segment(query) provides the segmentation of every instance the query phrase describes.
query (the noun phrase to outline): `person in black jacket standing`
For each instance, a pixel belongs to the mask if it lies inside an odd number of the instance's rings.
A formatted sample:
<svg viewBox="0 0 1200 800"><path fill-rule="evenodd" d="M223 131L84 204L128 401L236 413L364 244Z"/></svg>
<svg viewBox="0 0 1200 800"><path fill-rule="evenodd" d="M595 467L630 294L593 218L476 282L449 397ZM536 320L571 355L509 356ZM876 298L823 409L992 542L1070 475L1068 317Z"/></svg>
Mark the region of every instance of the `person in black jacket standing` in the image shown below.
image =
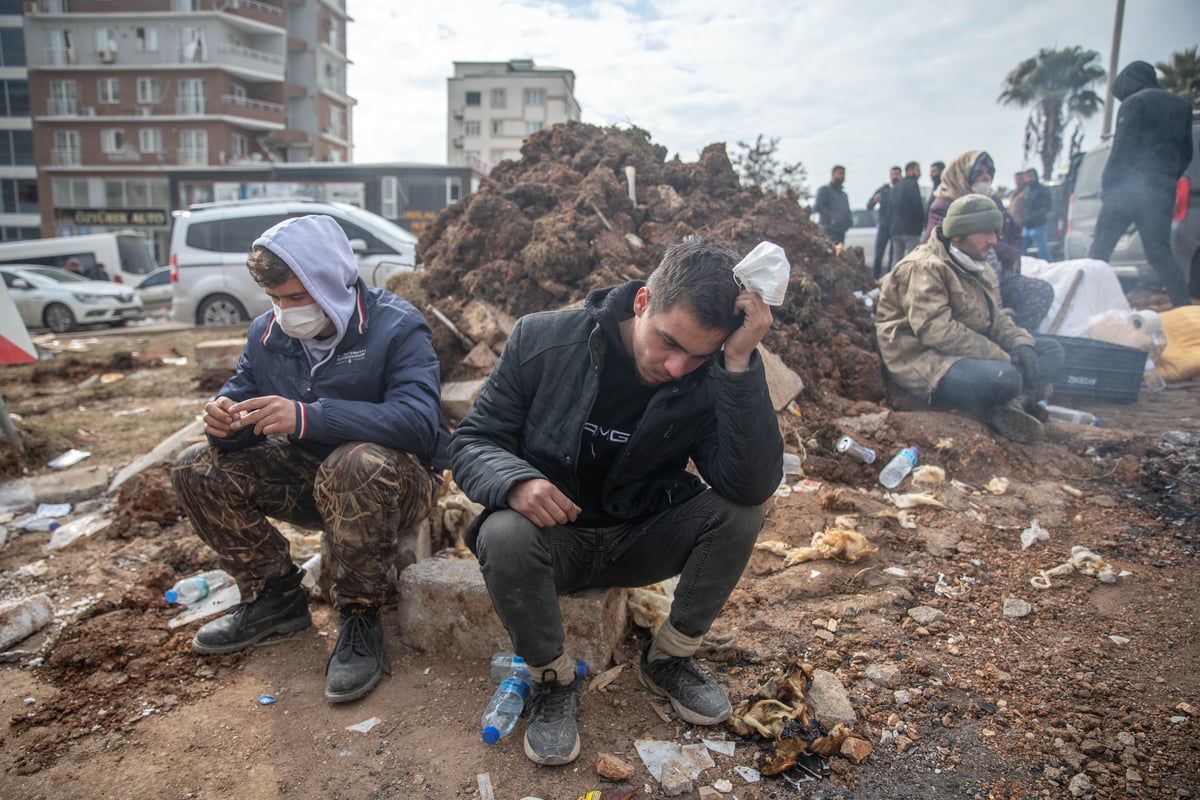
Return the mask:
<svg viewBox="0 0 1200 800"><path fill-rule="evenodd" d="M683 720L710 726L729 718L732 707L724 690L691 658L740 578L765 518L762 506L780 484L783 445L757 346L772 324L772 312L759 295L740 287L732 271L738 256L711 240L691 237L670 249L649 279L590 292L584 308L532 314L519 320L489 378L451 440L453 475L466 494L486 509L469 528L465 542L476 554L495 610L534 680L524 744L526 755L537 764L565 764L577 758L580 747L576 718L582 683L566 650L557 595L590 587L645 586L679 575L669 615L642 653L639 678L654 693L667 698ZM703 480L686 469L690 458Z"/></svg>
<svg viewBox="0 0 1200 800"><path fill-rule="evenodd" d="M1048 225L1052 209L1053 202L1050 190L1040 183L1037 169L1029 168L1023 173L1024 185L1024 196L1022 224L1024 249L1028 250L1031 246L1036 246L1039 257L1047 261L1052 261L1048 240Z"/></svg>
<svg viewBox="0 0 1200 800"><path fill-rule="evenodd" d="M891 257L888 270L919 244L926 220L926 213L919 185L921 170L918 162L910 161L905 166L905 176L890 192L891 220L890 236L891 242Z"/></svg>
<svg viewBox="0 0 1200 800"><path fill-rule="evenodd" d="M1160 276L1173 304L1179 306L1190 304L1187 281L1170 248L1170 227L1177 181L1185 172L1193 157L1192 110L1185 99L1160 88L1153 66L1143 61L1134 61L1123 69L1113 81L1113 93L1121 102L1116 124L1112 149L1102 177L1102 206L1088 257L1108 261L1117 242L1131 223L1136 226L1148 261Z"/></svg>
<svg viewBox="0 0 1200 800"><path fill-rule="evenodd" d="M878 206L878 224L874 250L873 265L873 275L877 280L882 274L883 259L890 240L892 219L892 207L890 197L891 192L901 179L901 167L895 166L889 170L889 183L880 186L873 194L866 204L867 210L871 210ZM894 255L888 258L888 265L889 269L894 260Z"/></svg>
<svg viewBox="0 0 1200 800"><path fill-rule="evenodd" d="M813 210L819 217L819 225L827 237L835 244L843 244L846 231L851 227L852 220L848 198L843 188L845 177L845 168L839 164L832 168L830 183L818 189Z"/></svg>

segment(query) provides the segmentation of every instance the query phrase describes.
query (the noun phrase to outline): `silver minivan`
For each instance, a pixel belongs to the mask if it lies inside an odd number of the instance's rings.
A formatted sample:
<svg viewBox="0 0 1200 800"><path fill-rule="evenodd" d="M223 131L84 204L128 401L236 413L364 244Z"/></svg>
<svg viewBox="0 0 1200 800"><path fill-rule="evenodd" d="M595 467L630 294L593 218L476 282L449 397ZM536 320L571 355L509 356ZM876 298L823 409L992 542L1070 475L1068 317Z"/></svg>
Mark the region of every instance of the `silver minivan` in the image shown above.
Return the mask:
<svg viewBox="0 0 1200 800"><path fill-rule="evenodd" d="M1067 217L1067 230L1064 240L1064 258L1087 258L1101 206L1101 178L1111 152L1112 140L1107 139L1098 146L1079 157L1068 178L1071 185ZM1171 246L1174 257L1190 286L1193 296L1200 292L1200 154L1194 153L1186 174L1178 181L1175 208L1171 229ZM1110 258L1110 263L1122 281L1158 285L1162 283L1156 271L1149 265L1136 229L1131 226L1119 240ZM1200 149L1200 117L1193 117L1193 146Z"/></svg>
<svg viewBox="0 0 1200 800"><path fill-rule="evenodd" d="M291 198L200 204L175 212L170 247L171 278L173 287L172 319L178 322L206 325L231 324L251 319L270 309L270 300L250 276L245 264L252 243L266 230L286 218L315 214L329 215L343 227L356 256L360 275L368 285L384 287L393 274L415 270L416 236L382 217L349 204Z"/></svg>

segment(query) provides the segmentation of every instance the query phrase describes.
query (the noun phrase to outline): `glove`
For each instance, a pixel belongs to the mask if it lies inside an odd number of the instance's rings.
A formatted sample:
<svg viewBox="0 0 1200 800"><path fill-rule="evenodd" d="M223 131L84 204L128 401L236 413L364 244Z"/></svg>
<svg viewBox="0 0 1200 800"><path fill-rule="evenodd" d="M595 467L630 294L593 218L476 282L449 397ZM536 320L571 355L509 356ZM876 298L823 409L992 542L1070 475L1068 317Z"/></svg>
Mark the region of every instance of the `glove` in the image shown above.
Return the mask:
<svg viewBox="0 0 1200 800"><path fill-rule="evenodd" d="M1027 345L1019 345L1013 349L1010 355L1011 363L1019 369L1022 375L1024 389L1032 389L1036 381L1038 370L1038 357L1034 347Z"/></svg>

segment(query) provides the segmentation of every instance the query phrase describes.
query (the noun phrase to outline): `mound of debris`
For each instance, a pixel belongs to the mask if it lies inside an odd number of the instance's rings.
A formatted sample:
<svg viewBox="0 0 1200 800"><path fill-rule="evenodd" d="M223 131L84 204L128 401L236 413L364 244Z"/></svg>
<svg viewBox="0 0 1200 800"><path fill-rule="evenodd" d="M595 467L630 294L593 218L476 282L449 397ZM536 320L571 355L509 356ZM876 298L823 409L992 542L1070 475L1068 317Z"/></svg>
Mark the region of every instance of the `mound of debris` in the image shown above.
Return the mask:
<svg viewBox="0 0 1200 800"><path fill-rule="evenodd" d="M421 288L436 313L429 315L446 381L483 377L503 344L503 336L471 336L469 323L458 336L436 320L455 325L483 313L508 320L535 311L559 308L581 301L589 290L648 276L668 248L693 232L713 236L744 254L765 239L783 246L793 267L786 304L775 310L776 326L763 343L804 379L806 407L846 406L854 401L880 401L885 393L870 311L853 292L869 290L873 282L858 250L839 254L794 198L743 187L721 142L707 146L696 163L666 159L667 149L651 142L648 133L636 128L603 128L574 122L554 126L529 138L522 150L522 160L500 163L478 191L441 213L419 244L418 257L426 266Z"/></svg>

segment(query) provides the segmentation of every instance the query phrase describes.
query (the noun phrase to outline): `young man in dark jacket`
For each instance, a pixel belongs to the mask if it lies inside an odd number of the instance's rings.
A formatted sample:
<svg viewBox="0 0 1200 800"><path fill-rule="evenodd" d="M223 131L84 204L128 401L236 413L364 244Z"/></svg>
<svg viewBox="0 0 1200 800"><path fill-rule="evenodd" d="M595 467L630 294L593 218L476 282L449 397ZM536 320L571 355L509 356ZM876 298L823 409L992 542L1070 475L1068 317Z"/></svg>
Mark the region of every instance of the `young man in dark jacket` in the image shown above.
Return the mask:
<svg viewBox="0 0 1200 800"><path fill-rule="evenodd" d="M851 227L852 219L848 198L843 188L845 177L845 168L840 165L832 167L830 183L818 188L813 210L819 217L819 225L826 236L835 244L842 244L847 230Z"/></svg>
<svg viewBox="0 0 1200 800"><path fill-rule="evenodd" d="M387 659L379 608L388 599L403 550L413 551L416 528L431 510L434 481L431 471L447 466L448 431L442 422L438 362L424 318L413 306L391 293L362 283L347 236L330 216L314 215L282 221L256 240L246 266L271 300L273 309L253 321L235 374L203 409L207 441L182 452L171 470L172 482L196 533L219 554L222 567L236 578L243 602L231 613L199 628L191 646L199 654L229 654L243 649L270 635L302 630L311 624L302 570L292 562L288 541L267 517L324 530L323 558L341 628L326 670L325 697L331 702L352 701L370 692L381 679Z"/></svg>
<svg viewBox="0 0 1200 800"><path fill-rule="evenodd" d="M887 270L883 267L885 256L888 270L896 260L894 252L888 253L893 215L891 194L901 180L901 169L897 165L889 169L889 182L880 186L867 201L865 208L869 211L878 206L878 222L874 246L873 265L873 276L877 279Z"/></svg>
<svg viewBox="0 0 1200 800"><path fill-rule="evenodd" d="M728 248L694 237L670 249L649 279L591 292L585 308L528 315L516 323L502 356L450 443L455 481L486 509L469 530L466 543L477 553L493 606L536 682L525 737L526 756L540 764L565 764L579 756L576 712L582 684L566 651L557 595L589 587L642 586L680 575L669 615L641 656L641 679L655 693L667 697L682 718L696 724L715 725L731 715L725 691L691 659L740 577L763 522L762 505L778 485L782 469L782 442L756 346L771 326L772 314L759 295L741 289L731 271L738 257ZM686 470L691 458L704 481Z"/></svg>
<svg viewBox="0 0 1200 800"><path fill-rule="evenodd" d="M892 190L890 195L891 217L890 237L891 241L891 254L889 270L914 248L919 244L926 220L926 212L919 185L921 170L918 162L910 161L905 166L905 176Z"/></svg>
<svg viewBox="0 0 1200 800"><path fill-rule="evenodd" d="M1048 229L1053 203L1050 189L1040 183L1037 169L1031 168L1023 172L1024 190L1023 217L1020 221L1023 226L1022 234L1025 250L1035 245L1040 259L1052 261L1048 240Z"/></svg>
<svg viewBox="0 0 1200 800"><path fill-rule="evenodd" d="M1192 111L1186 100L1159 87L1153 65L1143 61L1134 61L1122 70L1113 81L1113 94L1122 102L1117 117L1112 149L1102 177L1102 204L1089 254L1091 258L1108 261L1117 242L1132 222L1137 228L1147 260L1159 275L1174 305L1181 306L1191 303L1187 281L1170 248L1170 229L1177 181L1185 172L1193 156Z"/></svg>

